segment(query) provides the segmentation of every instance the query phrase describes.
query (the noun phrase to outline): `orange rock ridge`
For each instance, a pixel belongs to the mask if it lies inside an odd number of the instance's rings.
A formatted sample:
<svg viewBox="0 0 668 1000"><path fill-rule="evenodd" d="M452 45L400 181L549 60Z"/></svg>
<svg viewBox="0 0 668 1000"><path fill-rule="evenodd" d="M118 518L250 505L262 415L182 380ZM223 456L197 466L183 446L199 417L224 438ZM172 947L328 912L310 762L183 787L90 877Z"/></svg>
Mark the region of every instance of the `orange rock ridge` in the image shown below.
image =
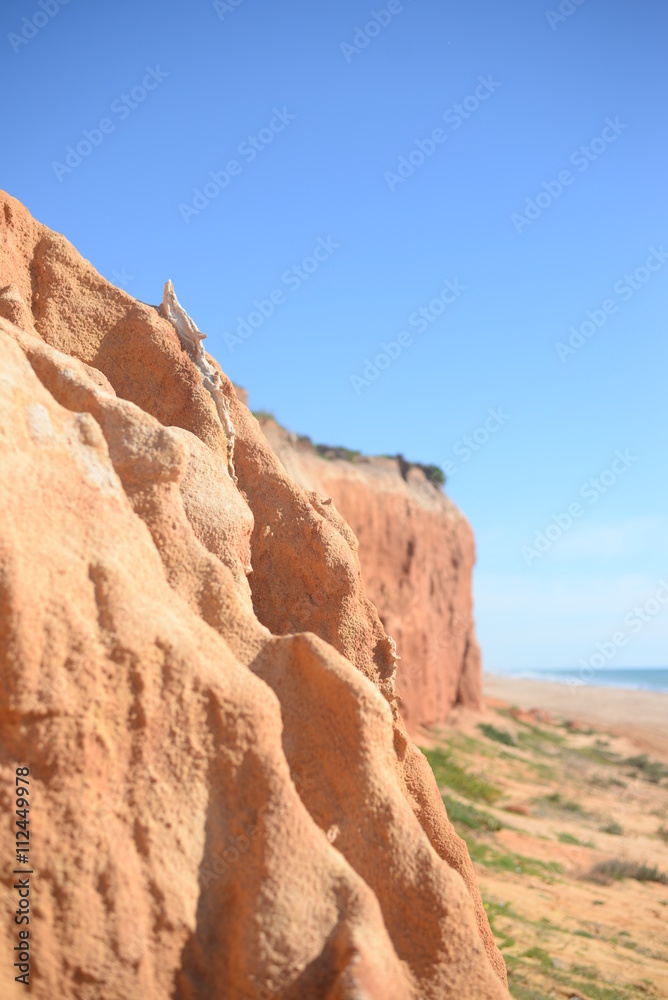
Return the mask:
<svg viewBox="0 0 668 1000"><path fill-rule="evenodd" d="M207 356L229 409L229 426L172 324L158 311L105 282L63 237L38 224L18 201L0 192L0 667L2 842L12 844L15 820L9 794L17 764L30 765L31 862L39 890L33 898L31 992L38 999L312 1000L500 1000L507 997L505 967L492 938L466 847L450 825L428 763L409 739L395 702L393 646L362 584L354 534L334 508L292 482L216 361ZM0 952L7 957L15 944L12 860L2 859ZM9 961L0 962L0 994L19 996ZM232 445L236 482L228 460Z"/></svg>
<svg viewBox="0 0 668 1000"><path fill-rule="evenodd" d="M446 723L454 705L482 708L482 670L472 611L472 572L475 559L474 537L468 521L448 496L427 478L423 469L397 458L357 456L353 462L337 456L334 448L323 455L307 440L285 430L272 419L261 419L262 429L290 475L305 489L314 490L324 499L331 498L359 541L359 556L366 588L387 632L394 638L400 658L396 686L401 713L410 731Z"/></svg>

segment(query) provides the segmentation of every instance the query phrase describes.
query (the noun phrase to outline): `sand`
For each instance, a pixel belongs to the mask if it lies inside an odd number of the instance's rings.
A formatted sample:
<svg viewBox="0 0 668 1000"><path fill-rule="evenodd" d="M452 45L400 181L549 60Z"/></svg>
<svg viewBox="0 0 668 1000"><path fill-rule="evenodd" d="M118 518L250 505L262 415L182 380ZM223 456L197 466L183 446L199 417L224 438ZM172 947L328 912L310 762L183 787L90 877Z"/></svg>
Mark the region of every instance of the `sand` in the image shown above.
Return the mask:
<svg viewBox="0 0 668 1000"><path fill-rule="evenodd" d="M668 760L668 694L646 691L620 689L590 685L574 686L566 684L512 678L485 673L483 680L485 698L500 700L525 709L537 708L558 716L599 726L612 733L629 737L643 750Z"/></svg>

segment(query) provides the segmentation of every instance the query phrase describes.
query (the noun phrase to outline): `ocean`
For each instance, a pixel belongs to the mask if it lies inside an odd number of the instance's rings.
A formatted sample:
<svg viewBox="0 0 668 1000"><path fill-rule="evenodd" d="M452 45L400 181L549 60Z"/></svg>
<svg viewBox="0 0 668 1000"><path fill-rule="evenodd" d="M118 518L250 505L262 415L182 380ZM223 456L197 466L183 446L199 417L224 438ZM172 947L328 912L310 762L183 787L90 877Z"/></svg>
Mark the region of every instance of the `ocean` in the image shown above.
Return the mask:
<svg viewBox="0 0 668 1000"><path fill-rule="evenodd" d="M575 666L570 668L557 668L549 670L536 669L504 672L504 676L520 679L530 679L578 685L586 684L591 685L662 692L668 693L668 667L606 667L596 668Z"/></svg>

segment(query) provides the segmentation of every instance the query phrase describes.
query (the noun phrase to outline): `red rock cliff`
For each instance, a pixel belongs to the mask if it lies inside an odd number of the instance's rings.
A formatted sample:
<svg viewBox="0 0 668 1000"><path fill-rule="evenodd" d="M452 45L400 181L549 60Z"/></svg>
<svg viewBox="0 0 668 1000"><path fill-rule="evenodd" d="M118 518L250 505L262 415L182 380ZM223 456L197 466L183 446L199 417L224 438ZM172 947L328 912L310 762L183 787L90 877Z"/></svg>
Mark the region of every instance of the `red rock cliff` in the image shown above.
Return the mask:
<svg viewBox="0 0 668 1000"><path fill-rule="evenodd" d="M393 646L363 588L353 532L335 510L291 481L224 373L203 350L195 325L168 294L161 309L138 302L102 279L65 239L35 222L19 203L0 192L0 796L0 837L7 848L15 841L14 776L19 764L30 767L31 955L31 994L39 1000L268 1000L445 1000L504 1000L505 966L494 944L466 848L450 825L428 764L409 738L395 705ZM16 943L14 860L6 849L0 862L0 953L7 959ZM8 960L0 962L0 996L23 996Z"/></svg>
<svg viewBox="0 0 668 1000"><path fill-rule="evenodd" d="M355 457L354 461L336 457L334 450L325 458L306 440L286 431L273 420L261 419L262 429L290 475L304 488L316 491L325 499L330 497L359 540L359 556L366 588L378 611L384 627L395 641L400 659L397 669L397 688L401 713L409 728L445 723L454 704L478 708L482 703L482 678L480 654L473 623L471 579L475 556L473 533L467 520L437 484L430 482L422 468L394 458Z"/></svg>

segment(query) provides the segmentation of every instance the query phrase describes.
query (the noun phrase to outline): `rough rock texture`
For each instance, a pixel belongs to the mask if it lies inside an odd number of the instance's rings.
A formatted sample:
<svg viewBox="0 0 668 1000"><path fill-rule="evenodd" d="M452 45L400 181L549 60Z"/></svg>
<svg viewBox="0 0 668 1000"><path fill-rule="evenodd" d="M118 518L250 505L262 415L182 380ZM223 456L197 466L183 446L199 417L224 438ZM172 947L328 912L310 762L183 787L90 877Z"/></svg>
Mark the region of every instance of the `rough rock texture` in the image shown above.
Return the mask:
<svg viewBox="0 0 668 1000"><path fill-rule="evenodd" d="M407 735L393 699L393 647L362 587L353 534L337 513L291 481L227 378L208 355L229 408L237 483L229 472L229 434L202 376L167 318L105 282L64 238L37 224L18 202L0 193L0 347L0 836L8 849L14 841L13 769L29 764L33 881L31 994L38 998L186 1000L401 1000L415 998L488 1000L507 997L504 966L493 942L465 846L449 824L432 773ZM6 958L17 941L12 857L4 850L0 869L0 951ZM6 960L0 963L0 995L22 996Z"/></svg>
<svg viewBox="0 0 668 1000"><path fill-rule="evenodd" d="M337 509L348 523L359 541L359 556L365 585L387 632L394 638L399 656L396 688L402 715L409 728L445 723L453 706L460 704L479 709L482 705L482 670L472 613L471 577L475 558L474 536L466 518L438 486L431 483L421 468L394 458L356 457L354 461L320 455L307 439L297 437L270 419L261 419L262 430L290 475L304 488L316 491L323 499L332 498Z"/></svg>

